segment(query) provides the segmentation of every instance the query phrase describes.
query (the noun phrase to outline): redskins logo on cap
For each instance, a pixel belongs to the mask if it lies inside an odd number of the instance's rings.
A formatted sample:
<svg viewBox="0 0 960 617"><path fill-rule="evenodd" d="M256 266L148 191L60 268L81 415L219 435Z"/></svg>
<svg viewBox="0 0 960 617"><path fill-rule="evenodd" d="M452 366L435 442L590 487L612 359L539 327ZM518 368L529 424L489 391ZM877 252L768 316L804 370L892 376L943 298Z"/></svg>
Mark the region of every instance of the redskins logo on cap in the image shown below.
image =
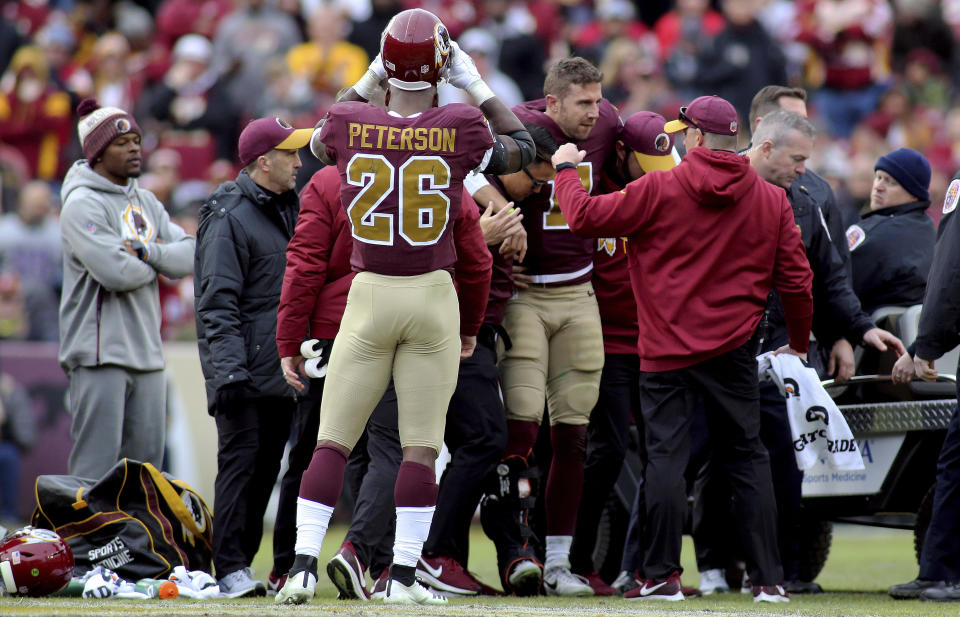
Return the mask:
<svg viewBox="0 0 960 617"><path fill-rule="evenodd" d="M655 137L654 141L654 145L657 151L664 153L668 152L670 148L670 140L669 136L665 133L661 132Z"/></svg>
<svg viewBox="0 0 960 617"><path fill-rule="evenodd" d="M278 117L274 117L278 125L287 130L291 130L293 128L290 124Z"/></svg>
<svg viewBox="0 0 960 617"><path fill-rule="evenodd" d="M125 118L118 118L115 123L115 127L119 133L124 134L131 131L131 125L129 121Z"/></svg>

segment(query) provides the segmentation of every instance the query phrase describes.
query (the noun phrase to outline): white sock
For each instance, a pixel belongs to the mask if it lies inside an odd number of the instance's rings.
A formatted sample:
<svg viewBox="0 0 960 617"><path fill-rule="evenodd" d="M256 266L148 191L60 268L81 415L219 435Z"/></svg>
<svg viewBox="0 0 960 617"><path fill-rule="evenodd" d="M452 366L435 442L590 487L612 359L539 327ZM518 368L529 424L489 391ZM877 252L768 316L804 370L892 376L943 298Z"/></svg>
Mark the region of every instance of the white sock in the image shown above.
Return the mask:
<svg viewBox="0 0 960 617"><path fill-rule="evenodd" d="M546 541L545 562L544 566L545 570L558 567L570 569L569 555L572 542L572 536L565 535L563 536L546 536Z"/></svg>
<svg viewBox="0 0 960 617"><path fill-rule="evenodd" d="M314 557L318 557L324 537L327 531L334 507L300 497L298 497L296 514L297 534L295 548L295 553Z"/></svg>
<svg viewBox="0 0 960 617"><path fill-rule="evenodd" d="M396 525L395 540L393 552L393 563L400 565L415 567L421 555L423 546L428 536L434 512L435 506L428 507L396 507Z"/></svg>

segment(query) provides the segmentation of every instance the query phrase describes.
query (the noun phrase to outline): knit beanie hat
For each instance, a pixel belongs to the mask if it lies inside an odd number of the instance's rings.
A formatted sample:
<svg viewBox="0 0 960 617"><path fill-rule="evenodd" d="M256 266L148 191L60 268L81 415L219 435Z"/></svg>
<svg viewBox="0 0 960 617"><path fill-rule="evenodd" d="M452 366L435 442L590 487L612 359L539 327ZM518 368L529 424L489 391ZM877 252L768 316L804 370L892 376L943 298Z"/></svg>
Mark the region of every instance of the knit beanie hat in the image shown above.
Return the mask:
<svg viewBox="0 0 960 617"><path fill-rule="evenodd" d="M84 99L78 107L77 112L81 119L78 124L78 132L81 146L84 157L92 164L115 138L130 132L142 136L142 132L132 115L121 109L114 107L100 107L94 99Z"/></svg>
<svg viewBox="0 0 960 617"><path fill-rule="evenodd" d="M875 170L883 170L891 176L909 193L920 201L930 201L929 188L931 177L931 166L925 157L917 151L909 148L899 148L879 158L875 166Z"/></svg>

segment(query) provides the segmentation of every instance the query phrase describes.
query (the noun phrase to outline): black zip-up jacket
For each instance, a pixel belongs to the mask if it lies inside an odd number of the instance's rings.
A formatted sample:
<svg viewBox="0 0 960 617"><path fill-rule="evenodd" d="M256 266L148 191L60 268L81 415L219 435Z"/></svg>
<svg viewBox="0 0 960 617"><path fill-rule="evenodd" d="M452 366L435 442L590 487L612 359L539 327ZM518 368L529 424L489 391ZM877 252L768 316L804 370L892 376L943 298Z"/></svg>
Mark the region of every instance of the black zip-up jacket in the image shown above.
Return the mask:
<svg viewBox="0 0 960 617"><path fill-rule="evenodd" d="M813 275L813 292L814 312L812 329L821 347L829 349L838 338L845 336L858 343L862 340L863 334L875 325L863 311L859 301L854 293L842 261L828 233L825 221L817 204L804 186L795 182L787 193ZM783 310L776 292L772 290L767 309L767 331L763 333L764 341L760 352L773 350L787 343L788 339Z"/></svg>
<svg viewBox="0 0 960 617"><path fill-rule="evenodd" d="M836 249L849 277L852 277L849 249L845 238L845 226L841 211L837 205L834 193L827 180L811 170L807 168L791 186L790 191L803 190L808 194L820 209L825 218L831 241Z"/></svg>
<svg viewBox="0 0 960 617"><path fill-rule="evenodd" d="M926 213L930 201L919 201L886 208L871 212L847 230L853 269L853 287L866 311L871 312L880 306L907 306L922 303L927 277L932 262L936 233L933 221Z"/></svg>
<svg viewBox="0 0 960 617"><path fill-rule="evenodd" d="M200 210L195 259L195 298L199 353L206 386L208 410L213 415L217 390L227 384L244 383L248 397L294 396L294 392L283 379L275 340L278 308L286 262L286 247L293 234L299 209L298 196L291 190L279 195L273 194L256 184L243 170L235 181L225 182L214 191Z"/></svg>
<svg viewBox="0 0 960 617"><path fill-rule="evenodd" d="M940 357L960 343L960 220L957 216L955 200L949 197L944 208L950 211L944 213L940 221L938 230L939 238L936 245L928 277L919 324L918 334L915 343L916 353L921 359L934 360ZM960 172L954 176L954 182L960 180Z"/></svg>

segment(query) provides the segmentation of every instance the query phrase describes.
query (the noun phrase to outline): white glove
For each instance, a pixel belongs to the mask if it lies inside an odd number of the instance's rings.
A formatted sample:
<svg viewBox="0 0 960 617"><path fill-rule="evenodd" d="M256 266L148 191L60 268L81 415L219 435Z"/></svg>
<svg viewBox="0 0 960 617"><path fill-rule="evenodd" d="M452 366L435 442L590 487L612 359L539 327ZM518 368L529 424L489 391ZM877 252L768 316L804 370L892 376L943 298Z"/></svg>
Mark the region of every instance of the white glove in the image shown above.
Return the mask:
<svg viewBox="0 0 960 617"><path fill-rule="evenodd" d="M362 77L353 87L354 91L366 100L370 100L373 94L380 86L381 81L387 77L386 71L381 58L380 54L377 54Z"/></svg>
<svg viewBox="0 0 960 617"><path fill-rule="evenodd" d="M454 86L465 90L474 82L482 79L476 66L472 58L467 53L463 51L455 41L450 41L451 48L447 65L447 80Z"/></svg>

